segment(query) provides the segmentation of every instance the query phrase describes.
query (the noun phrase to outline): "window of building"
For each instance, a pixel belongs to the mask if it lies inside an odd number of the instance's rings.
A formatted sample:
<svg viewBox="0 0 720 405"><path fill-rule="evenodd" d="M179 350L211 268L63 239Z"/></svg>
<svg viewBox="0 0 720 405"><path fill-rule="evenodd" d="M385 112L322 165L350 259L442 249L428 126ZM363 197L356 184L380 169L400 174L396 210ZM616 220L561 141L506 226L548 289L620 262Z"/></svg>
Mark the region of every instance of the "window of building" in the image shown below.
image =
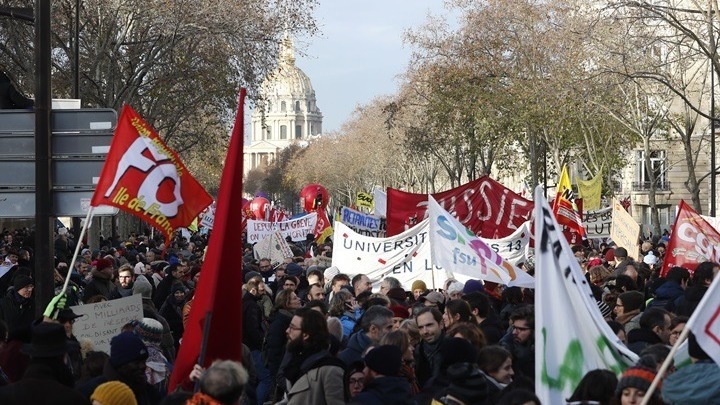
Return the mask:
<svg viewBox="0 0 720 405"><path fill-rule="evenodd" d="M312 122L310 125L310 129L311 135L316 135L315 128L314 124Z"/></svg>
<svg viewBox="0 0 720 405"><path fill-rule="evenodd" d="M658 213L660 228L665 230L665 228L669 229L675 221L675 214L674 207L668 206L658 206ZM650 206L639 206L641 209L641 218L642 224L652 229L652 221L651 210Z"/></svg>
<svg viewBox="0 0 720 405"><path fill-rule="evenodd" d="M267 127L266 138L267 140L272 139L272 131L271 127Z"/></svg>
<svg viewBox="0 0 720 405"><path fill-rule="evenodd" d="M268 101L267 104L267 111L268 113L271 112L272 108L272 105L270 101Z"/></svg>
<svg viewBox="0 0 720 405"><path fill-rule="evenodd" d="M284 101L282 101L281 104L281 112L286 112L287 110L286 102Z"/></svg>
<svg viewBox="0 0 720 405"><path fill-rule="evenodd" d="M287 126L285 125L281 125L280 128L280 139L287 139Z"/></svg>
<svg viewBox="0 0 720 405"><path fill-rule="evenodd" d="M297 139L301 139L302 137L302 126L300 125L296 125L295 128L295 138Z"/></svg>
<svg viewBox="0 0 720 405"><path fill-rule="evenodd" d="M667 190L669 185L666 180L666 154L664 150L655 150L650 152L650 164L656 187L657 190ZM649 190L651 186L651 176L648 172L645 166L645 151L642 150L637 151L636 170L636 187L633 188L637 191Z"/></svg>
<svg viewBox="0 0 720 405"><path fill-rule="evenodd" d="M296 112L300 112L301 108L300 105L300 101L296 101L295 104L295 110Z"/></svg>

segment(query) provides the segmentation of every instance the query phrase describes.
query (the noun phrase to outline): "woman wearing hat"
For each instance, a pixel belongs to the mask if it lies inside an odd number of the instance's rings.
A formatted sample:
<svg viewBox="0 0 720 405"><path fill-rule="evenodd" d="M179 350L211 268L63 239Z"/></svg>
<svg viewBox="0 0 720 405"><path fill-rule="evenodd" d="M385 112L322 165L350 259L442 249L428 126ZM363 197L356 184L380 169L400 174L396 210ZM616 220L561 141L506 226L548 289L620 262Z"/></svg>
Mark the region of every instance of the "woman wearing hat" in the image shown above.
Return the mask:
<svg viewBox="0 0 720 405"><path fill-rule="evenodd" d="M160 310L160 315L166 319L170 327L175 343L175 347L176 351L179 350L179 345L184 329L182 319L182 309L185 303L185 286L181 283L175 283L171 288L171 294L167 297Z"/></svg>
<svg viewBox="0 0 720 405"><path fill-rule="evenodd" d="M627 369L622 375L619 381L613 398L610 405L637 405L641 403L652 382L656 375L655 371L641 366L635 366ZM663 405L664 403L660 398L661 383L655 391L648 403L650 405Z"/></svg>

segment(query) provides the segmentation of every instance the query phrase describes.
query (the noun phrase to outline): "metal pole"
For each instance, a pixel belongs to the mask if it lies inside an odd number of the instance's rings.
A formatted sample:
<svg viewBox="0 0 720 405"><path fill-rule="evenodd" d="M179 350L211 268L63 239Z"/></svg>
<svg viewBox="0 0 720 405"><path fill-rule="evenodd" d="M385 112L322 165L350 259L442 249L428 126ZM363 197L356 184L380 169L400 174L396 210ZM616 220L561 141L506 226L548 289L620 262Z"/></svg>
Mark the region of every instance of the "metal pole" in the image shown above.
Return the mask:
<svg viewBox="0 0 720 405"><path fill-rule="evenodd" d="M53 243L54 219L52 213L52 189L51 140L51 78L50 51L51 47L50 34L50 0L35 0L35 181L35 219L36 225L35 248L35 292L36 314L41 316L45 307L52 297L54 290L54 258Z"/></svg>
<svg viewBox="0 0 720 405"><path fill-rule="evenodd" d="M80 98L80 94L79 90L80 82L79 57L80 48L79 44L80 10L81 0L76 0L75 7L74 35L74 69L73 92L73 98L78 99Z"/></svg>
<svg viewBox="0 0 720 405"><path fill-rule="evenodd" d="M711 148L710 155L711 177L710 192L711 196L710 207L710 217L716 217L716 167L715 134L715 93L714 89L715 85L715 80L714 61L716 53L716 43L713 34L713 30L714 10L711 9L710 16L710 25L709 29L710 35L710 40L712 43L712 57L710 62L711 74L711 101L710 112L711 118L710 122L711 126Z"/></svg>

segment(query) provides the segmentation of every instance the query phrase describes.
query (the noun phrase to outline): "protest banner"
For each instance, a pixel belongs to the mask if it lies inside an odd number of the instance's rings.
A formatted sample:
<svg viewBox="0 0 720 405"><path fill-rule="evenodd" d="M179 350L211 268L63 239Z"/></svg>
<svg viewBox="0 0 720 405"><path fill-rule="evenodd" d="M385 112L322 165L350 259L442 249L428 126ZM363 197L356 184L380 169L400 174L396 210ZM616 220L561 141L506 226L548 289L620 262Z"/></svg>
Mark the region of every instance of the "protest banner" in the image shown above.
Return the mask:
<svg viewBox="0 0 720 405"><path fill-rule="evenodd" d="M387 194L382 190L376 187L373 191L374 214L383 217L387 217Z"/></svg>
<svg viewBox="0 0 720 405"><path fill-rule="evenodd" d="M583 211L583 225L586 231L586 235L588 239L599 238L610 238L612 221L612 207L607 207L602 209L593 211Z"/></svg>
<svg viewBox="0 0 720 405"><path fill-rule="evenodd" d="M718 285L720 282L720 277L716 276L685 326L692 331L696 338L698 343L702 348L713 360L716 364L720 364L720 289Z"/></svg>
<svg viewBox="0 0 720 405"><path fill-rule="evenodd" d="M73 328L73 333L79 341L87 338L93 345L93 350L110 353L110 340L119 333L124 325L134 320L139 320L143 318L143 308L141 294L136 294L131 296L108 301L70 307L74 313L81 316L74 321Z"/></svg>
<svg viewBox="0 0 720 405"><path fill-rule="evenodd" d="M290 236L292 241L305 241L308 234L314 234L318 215L316 211L298 218L279 222L273 222L260 220L248 219L246 227L248 243L256 243L271 235L275 232L280 232L283 238Z"/></svg>
<svg viewBox="0 0 720 405"><path fill-rule="evenodd" d="M576 178L579 196L584 199L585 210L599 210L601 206L602 174L601 170L596 176L589 180L584 180Z"/></svg>
<svg viewBox="0 0 720 405"><path fill-rule="evenodd" d="M707 222L686 203L681 201L671 236L667 246L666 253L661 271L661 276L665 276L670 268L677 266L686 267L692 274L699 263L706 261L712 261L717 262L720 258L720 252L718 248L720 244L720 234L712 225Z"/></svg>
<svg viewBox="0 0 720 405"><path fill-rule="evenodd" d="M613 199L612 214L611 237L617 246L625 248L629 256L639 260L640 248L639 242L640 230L640 226L618 201Z"/></svg>
<svg viewBox="0 0 720 405"><path fill-rule="evenodd" d="M413 282L417 280L423 280L429 288L441 288L445 280L453 275L438 266L432 267L430 251L429 230L429 223L427 219L417 226L396 236L384 238L376 238L359 234L355 232L343 223L336 223L333 245L332 265L338 267L341 273L347 274L351 277L360 273L366 274L374 282L374 287L378 287L383 278L389 276L397 278L406 290L410 290Z"/></svg>
<svg viewBox="0 0 720 405"><path fill-rule="evenodd" d="M699 216L702 218L717 231L720 232L720 217L714 217L702 215Z"/></svg>
<svg viewBox="0 0 720 405"><path fill-rule="evenodd" d="M385 220L377 216L360 212L347 207L342 207L340 211L340 216L339 220L356 232L363 235L382 238L386 236L386 224Z"/></svg>
<svg viewBox="0 0 720 405"><path fill-rule="evenodd" d="M292 251L289 245L280 232L274 232L274 233L266 237L254 245L253 250L255 259L269 258L272 264L282 263L285 258L292 257L294 256Z"/></svg>
<svg viewBox="0 0 720 405"><path fill-rule="evenodd" d="M357 195L356 200L356 206L359 207L366 208L371 211L374 207L373 199L373 195L368 193L363 192L359 192Z"/></svg>
<svg viewBox="0 0 720 405"><path fill-rule="evenodd" d="M556 196L553 205L553 212L559 224L566 226L572 231L583 237L585 231L583 227L580 212L575 202L575 198L567 169L565 164L562 169L560 177L557 186Z"/></svg>
<svg viewBox="0 0 720 405"><path fill-rule="evenodd" d="M214 201L201 215L202 215L202 219L201 220L200 225L209 229L212 229L213 227L215 212L216 206Z"/></svg>
<svg viewBox="0 0 720 405"><path fill-rule="evenodd" d="M494 250L470 231L455 218L441 207L437 201L431 196L429 199L428 210L430 226L430 235L431 255L433 262L447 269L451 269L454 276L458 281L465 282L471 279L480 279L510 286L534 287L534 278L506 261Z"/></svg>
<svg viewBox="0 0 720 405"><path fill-rule="evenodd" d="M513 265L517 266L519 263L523 263L529 257L530 249L531 232L530 227L530 220L522 225L512 234L504 238L494 239L479 238L505 260Z"/></svg>
<svg viewBox="0 0 720 405"><path fill-rule="evenodd" d="M432 194L433 198L447 211L452 213L466 227L479 237L488 238L499 238L508 236L517 230L523 223L529 219L533 206L532 201L526 199L487 176L483 176L478 179L455 188L444 192ZM418 224L427 216L428 194L416 194L388 188L387 197L387 235L395 235Z"/></svg>
<svg viewBox="0 0 720 405"><path fill-rule="evenodd" d="M607 369L620 376L623 370L637 362L637 355L625 347L603 318L591 290L549 205L543 195L542 186L535 189L535 210L534 217L536 278L535 295L535 391L542 404L564 404L585 374L593 369Z"/></svg>

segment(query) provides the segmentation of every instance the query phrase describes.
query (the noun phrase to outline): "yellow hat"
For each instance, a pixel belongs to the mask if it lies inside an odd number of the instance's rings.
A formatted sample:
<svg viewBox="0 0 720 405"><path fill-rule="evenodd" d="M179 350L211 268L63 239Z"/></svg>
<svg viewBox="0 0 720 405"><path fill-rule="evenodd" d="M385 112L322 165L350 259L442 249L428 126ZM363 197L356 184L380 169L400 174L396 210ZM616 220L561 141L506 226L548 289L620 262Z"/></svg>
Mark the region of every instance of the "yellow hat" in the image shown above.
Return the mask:
<svg viewBox="0 0 720 405"><path fill-rule="evenodd" d="M119 381L111 381L102 384L97 387L91 396L91 401L97 401L103 405L137 405L137 401L131 389L125 384Z"/></svg>

